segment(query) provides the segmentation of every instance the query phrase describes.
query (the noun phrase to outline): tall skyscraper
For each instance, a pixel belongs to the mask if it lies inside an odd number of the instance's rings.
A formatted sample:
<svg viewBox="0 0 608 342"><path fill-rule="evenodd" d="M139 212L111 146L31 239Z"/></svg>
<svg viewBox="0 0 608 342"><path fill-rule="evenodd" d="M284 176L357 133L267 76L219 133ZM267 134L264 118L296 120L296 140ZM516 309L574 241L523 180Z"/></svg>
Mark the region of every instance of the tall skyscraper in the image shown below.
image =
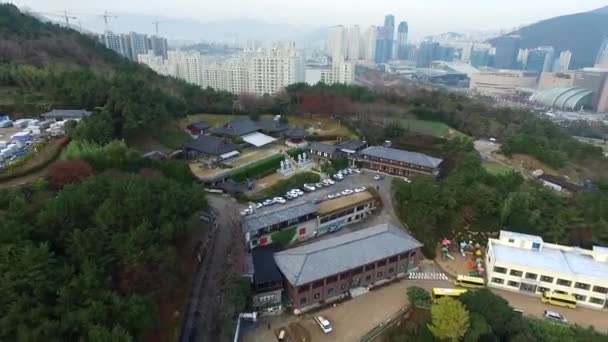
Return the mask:
<svg viewBox="0 0 608 342"><path fill-rule="evenodd" d="M393 46L395 27L395 20L394 15L385 15L385 20L384 24L387 43L386 41L386 50L385 52L386 60L392 59L391 58L393 54Z"/></svg>
<svg viewBox="0 0 608 342"><path fill-rule="evenodd" d="M560 72L565 72L569 70L570 62L571 62L572 54L569 50L567 50L561 52L559 58L559 63L557 71Z"/></svg>
<svg viewBox="0 0 608 342"><path fill-rule="evenodd" d="M328 29L327 50L334 61L338 61L343 60L347 57L348 39L348 33L346 28L341 25L336 25L338 26L333 26Z"/></svg>
<svg viewBox="0 0 608 342"><path fill-rule="evenodd" d="M168 56L167 52L168 50L168 46L167 39L162 37L155 36L151 36L149 39L149 43L150 49L154 50L154 55L161 56L166 59Z"/></svg>
<svg viewBox="0 0 608 342"><path fill-rule="evenodd" d="M539 47L535 49L529 50L525 64L525 70L541 72L551 72L553 69L554 55L554 48L549 46L545 46L543 47Z"/></svg>
<svg viewBox="0 0 608 342"><path fill-rule="evenodd" d="M390 55L387 55L387 51L391 48L388 47L389 41L388 36L389 38L389 32L385 26L377 27L376 43L375 54L375 62L379 64L384 63L390 58Z"/></svg>
<svg viewBox="0 0 608 342"><path fill-rule="evenodd" d="M361 39L359 26L356 25L348 30L348 42L346 58L349 60L358 60L361 54L360 43Z"/></svg>
<svg viewBox="0 0 608 342"><path fill-rule="evenodd" d="M608 68L608 37L607 37L603 40L602 45L601 45L596 58L595 65L597 67L604 67Z"/></svg>
<svg viewBox="0 0 608 342"><path fill-rule="evenodd" d="M133 32L129 32L128 37L130 44L130 52L132 59L136 61L138 57L138 55L143 54L147 54L150 49L150 44L147 35Z"/></svg>
<svg viewBox="0 0 608 342"><path fill-rule="evenodd" d="M435 58L437 54L437 50L439 49L439 43L435 42L424 42L420 44L418 52L416 63L416 67L425 67L423 68L429 67L431 63Z"/></svg>
<svg viewBox="0 0 608 342"><path fill-rule="evenodd" d="M103 42L106 47L128 58L130 52L126 45L126 41L121 34L116 34L110 31L106 31L103 36Z"/></svg>
<svg viewBox="0 0 608 342"><path fill-rule="evenodd" d="M517 64L517 59L519 51L520 45L520 36L504 36L496 39L496 51L494 59L494 67L501 69L512 69L516 68Z"/></svg>
<svg viewBox="0 0 608 342"><path fill-rule="evenodd" d="M397 38L397 55L398 59L403 60L407 59L408 52L407 51L408 28L408 25L406 21L402 21L399 25L398 28L397 33L398 31Z"/></svg>

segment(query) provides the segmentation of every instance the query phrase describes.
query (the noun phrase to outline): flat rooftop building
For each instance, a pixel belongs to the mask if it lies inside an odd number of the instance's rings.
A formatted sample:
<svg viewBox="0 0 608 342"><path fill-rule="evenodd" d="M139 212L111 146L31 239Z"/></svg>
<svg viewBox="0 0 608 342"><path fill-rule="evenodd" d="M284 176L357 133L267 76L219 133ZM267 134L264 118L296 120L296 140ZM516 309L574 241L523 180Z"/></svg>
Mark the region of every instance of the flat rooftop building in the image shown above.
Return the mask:
<svg viewBox="0 0 608 342"><path fill-rule="evenodd" d="M608 248L595 246L590 250L547 243L541 237L537 236L505 231L501 231L498 239L489 239L486 256L488 286L519 292L534 294L539 296L546 291L572 295L576 298L579 305L597 309L608 308L607 300L608 292Z"/></svg>

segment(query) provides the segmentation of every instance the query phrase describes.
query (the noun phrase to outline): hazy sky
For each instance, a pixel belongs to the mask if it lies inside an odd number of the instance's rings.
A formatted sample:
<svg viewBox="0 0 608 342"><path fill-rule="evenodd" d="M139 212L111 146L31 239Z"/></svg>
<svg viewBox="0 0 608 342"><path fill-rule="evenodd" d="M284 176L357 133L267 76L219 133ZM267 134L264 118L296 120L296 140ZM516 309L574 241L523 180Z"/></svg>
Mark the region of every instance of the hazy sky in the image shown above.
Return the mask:
<svg viewBox="0 0 608 342"><path fill-rule="evenodd" d="M448 31L509 29L550 17L585 11L608 5L608 0L361 0L357 1L349 0L102 0L12 0L19 6L28 6L38 11L61 11L66 10L76 13L101 13L106 10L117 13L133 13L155 15L166 17L184 17L207 21L241 18L259 19L273 23L288 23L300 26L326 26L338 24L350 25L357 24L364 26L382 24L384 15L388 13L394 14L397 22L404 20L408 21L411 31L424 34L438 33Z"/></svg>

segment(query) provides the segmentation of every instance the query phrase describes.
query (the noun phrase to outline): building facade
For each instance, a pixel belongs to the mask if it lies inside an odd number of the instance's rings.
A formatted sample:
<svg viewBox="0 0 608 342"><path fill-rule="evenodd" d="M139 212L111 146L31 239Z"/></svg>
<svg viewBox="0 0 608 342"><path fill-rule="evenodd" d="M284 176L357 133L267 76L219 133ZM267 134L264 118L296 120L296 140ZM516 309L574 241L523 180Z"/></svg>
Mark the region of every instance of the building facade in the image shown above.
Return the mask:
<svg viewBox="0 0 608 342"><path fill-rule="evenodd" d="M553 47L541 47L528 51L528 53L525 65L525 70L534 71L538 72L539 74L543 72L551 72L553 69L554 55L554 51Z"/></svg>
<svg viewBox="0 0 608 342"><path fill-rule="evenodd" d="M349 39L348 32L347 28L342 25L337 25L329 28L328 31L327 46L327 50L333 61L343 60L347 57L348 51Z"/></svg>
<svg viewBox="0 0 608 342"><path fill-rule="evenodd" d="M509 97L516 96L518 88L528 88L532 89L536 88L538 73L529 71L507 70L482 70L479 73L472 75L469 87L471 90L480 94L499 97Z"/></svg>
<svg viewBox="0 0 608 342"><path fill-rule="evenodd" d="M561 52L559 58L559 63L558 67L556 71L561 72L567 72L569 69L572 57L572 55L571 51L567 50Z"/></svg>
<svg viewBox="0 0 608 342"><path fill-rule="evenodd" d="M401 277L417 268L421 256L420 249L422 245L403 230L390 224L383 224L287 250L274 254L275 261L284 278L286 293L294 308L294 313L298 314L321 305L366 292L371 288Z"/></svg>
<svg viewBox="0 0 608 342"><path fill-rule="evenodd" d="M362 47L363 53L362 58L368 61L374 61L376 54L376 47L378 35L378 28L375 26L370 26L363 35L362 40Z"/></svg>
<svg viewBox="0 0 608 342"><path fill-rule="evenodd" d="M516 292L521 292L538 296L547 291L575 296L579 305L595 309L608 309L608 248L594 247L590 250L547 243L540 237L536 236L505 231L501 231L498 239L489 239L486 255L487 282L488 286Z"/></svg>
<svg viewBox="0 0 608 342"><path fill-rule="evenodd" d="M595 67L600 68L608 68L608 37L606 37L603 41L597 54L595 62Z"/></svg>
<svg viewBox="0 0 608 342"><path fill-rule="evenodd" d="M429 67L432 61L435 60L438 53L439 43L435 42L424 42L420 44L416 61L416 67L421 68L425 68Z"/></svg>
<svg viewBox="0 0 608 342"><path fill-rule="evenodd" d="M520 47L520 36L504 36L496 39L495 44L496 49L494 62L494 66L499 69L515 69L517 64L517 59Z"/></svg>
<svg viewBox="0 0 608 342"><path fill-rule="evenodd" d="M131 60L138 61L138 55L147 54L149 50L152 50L155 56L159 56L165 59L167 58L167 41L165 38L153 36L149 37L145 34L141 34L133 32L126 34L120 34L109 31L107 31L99 36L100 40L106 47Z"/></svg>
<svg viewBox="0 0 608 342"><path fill-rule="evenodd" d="M393 175L408 177L418 176L419 175L438 176L440 171L440 166L443 161L442 159L436 158L420 153L401 150L379 146L372 146L364 149L354 156L357 164L364 168Z"/></svg>
<svg viewBox="0 0 608 342"><path fill-rule="evenodd" d="M397 31L397 58L401 60L408 60L408 42L407 44L408 36L408 25L406 21L402 21L399 25Z"/></svg>

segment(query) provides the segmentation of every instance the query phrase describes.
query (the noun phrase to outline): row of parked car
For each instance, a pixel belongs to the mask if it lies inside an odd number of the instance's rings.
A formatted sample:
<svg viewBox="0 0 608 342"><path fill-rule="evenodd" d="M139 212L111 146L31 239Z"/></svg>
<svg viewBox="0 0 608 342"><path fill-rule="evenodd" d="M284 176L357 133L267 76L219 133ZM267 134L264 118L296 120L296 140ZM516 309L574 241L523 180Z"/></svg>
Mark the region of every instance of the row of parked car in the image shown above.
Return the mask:
<svg viewBox="0 0 608 342"><path fill-rule="evenodd" d="M333 178L337 181L342 181L344 178L344 176L352 174L359 174L363 172L359 169L355 169L347 168L337 172L337 173L333 175Z"/></svg>

